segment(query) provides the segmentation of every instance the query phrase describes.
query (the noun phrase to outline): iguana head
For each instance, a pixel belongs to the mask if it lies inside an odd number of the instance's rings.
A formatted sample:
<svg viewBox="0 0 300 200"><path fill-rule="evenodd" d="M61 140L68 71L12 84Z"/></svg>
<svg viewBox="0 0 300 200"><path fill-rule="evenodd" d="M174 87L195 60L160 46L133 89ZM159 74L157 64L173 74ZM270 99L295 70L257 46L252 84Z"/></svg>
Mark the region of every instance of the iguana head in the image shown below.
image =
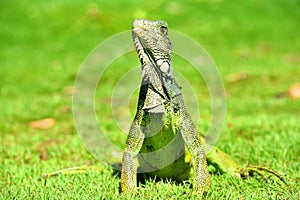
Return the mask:
<svg viewBox="0 0 300 200"><path fill-rule="evenodd" d="M133 23L132 33L135 47L139 55L140 60L142 63L142 65L151 65L156 68L157 72L161 73L161 75L165 77L172 77L171 66L171 58L172 48L170 40L168 36L168 26L167 22L163 21L152 21L145 19L136 19Z"/></svg>

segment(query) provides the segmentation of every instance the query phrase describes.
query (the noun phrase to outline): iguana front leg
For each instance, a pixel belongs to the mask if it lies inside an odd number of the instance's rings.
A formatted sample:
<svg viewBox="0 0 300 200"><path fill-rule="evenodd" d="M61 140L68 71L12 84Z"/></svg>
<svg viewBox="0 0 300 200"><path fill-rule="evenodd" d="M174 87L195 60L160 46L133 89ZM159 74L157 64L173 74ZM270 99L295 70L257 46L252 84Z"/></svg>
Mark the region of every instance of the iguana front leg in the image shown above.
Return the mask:
<svg viewBox="0 0 300 200"><path fill-rule="evenodd" d="M205 195L209 191L210 185L210 176L208 170L206 158L204 150L199 137L191 120L183 103L183 99L180 99L181 115L181 133L186 146L192 158L192 162L194 175L193 185L194 191L198 192ZM181 98L183 97L178 97Z"/></svg>
<svg viewBox="0 0 300 200"><path fill-rule="evenodd" d="M136 190L137 184L137 170L136 157L140 150L142 146L144 138L144 135L141 130L139 122L142 116L143 111L141 109L137 114L131 126L128 137L126 143L126 147L124 151L122 162L121 179L121 188L122 192L133 192Z"/></svg>

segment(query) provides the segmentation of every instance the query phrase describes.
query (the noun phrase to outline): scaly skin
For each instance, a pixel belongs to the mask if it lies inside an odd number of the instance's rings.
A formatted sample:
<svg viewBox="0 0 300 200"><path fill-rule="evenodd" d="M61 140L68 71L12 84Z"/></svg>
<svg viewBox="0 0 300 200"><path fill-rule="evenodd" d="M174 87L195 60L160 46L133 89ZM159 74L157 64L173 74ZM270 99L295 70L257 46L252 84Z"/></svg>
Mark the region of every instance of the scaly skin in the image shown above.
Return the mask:
<svg viewBox="0 0 300 200"><path fill-rule="evenodd" d="M191 174L193 174L193 185L194 191L204 195L209 190L210 182L210 177L208 172L207 163L214 166L218 172L229 174L236 177L248 177L255 173L261 176L267 181L266 172L274 175L283 181L283 177L277 172L269 168L256 166L241 167L227 154L216 147L209 146L205 141L204 137L197 133L189 115L185 107L180 87L176 82L172 74L171 49L171 43L167 34L167 23L163 21L153 21L140 19L134 21L132 31L134 43L142 65L142 82L140 90L137 112L130 129L125 148L122 160L121 185L122 192L129 193L135 192L137 187L137 180L136 175L138 172L146 172L150 175L154 175L158 177L168 177L177 180L183 180L188 179ZM103 171L102 167L88 166L77 166L42 175L45 178L61 174L85 173L88 169ZM209 147L210 150L205 157L204 147ZM139 164L139 168L137 168L136 158L138 158Z"/></svg>

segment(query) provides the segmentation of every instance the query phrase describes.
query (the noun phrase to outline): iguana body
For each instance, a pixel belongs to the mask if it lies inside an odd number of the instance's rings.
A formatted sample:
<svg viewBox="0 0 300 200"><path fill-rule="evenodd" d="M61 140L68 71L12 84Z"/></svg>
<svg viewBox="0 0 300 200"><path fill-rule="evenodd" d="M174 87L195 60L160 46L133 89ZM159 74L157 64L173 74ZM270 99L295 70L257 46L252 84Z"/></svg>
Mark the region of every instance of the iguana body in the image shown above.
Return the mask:
<svg viewBox="0 0 300 200"><path fill-rule="evenodd" d="M135 159L139 153L146 153L138 155L141 171L149 172L159 177L169 177L177 179L183 179L188 177L191 167L194 169L194 179L193 183L195 190L201 193L207 192L210 184L210 180L204 151L202 147L200 139L196 132L190 117L185 107L180 88L176 82L173 76L171 64L171 43L168 37L167 28L167 23L163 21L152 21L139 19L133 22L133 27L132 31L134 43L142 65L142 84L140 90L137 112L130 129L125 148L122 162L121 185L122 191L126 192L135 190L136 186L136 180L137 166ZM187 148L192 158L192 164L185 160L185 147ZM173 163L167 166L166 159L173 159ZM148 153L156 151L160 152L155 155Z"/></svg>
<svg viewBox="0 0 300 200"><path fill-rule="evenodd" d="M173 76L172 69L172 60L171 43L168 36L167 23L163 21L152 21L144 19L138 19L133 22L132 34L134 43L142 65L142 81L136 115L131 126L127 140L122 162L121 187L123 192L131 192L135 190L137 185L136 180L137 166L135 158L137 157L140 165L140 171L159 177L168 177L177 180L183 180L188 178L192 168L193 176L193 186L195 191L201 194L205 194L208 190L210 185L210 177L208 171L205 154L203 148L204 138L197 133L189 115L185 107L180 87L176 82ZM253 166L242 168L225 153L216 148L210 148L211 152L207 155L209 163L222 173L228 173L235 176L242 176L246 177L251 173L256 172L266 179L264 172L268 172L274 174L283 180L281 176L276 172L268 168Z"/></svg>

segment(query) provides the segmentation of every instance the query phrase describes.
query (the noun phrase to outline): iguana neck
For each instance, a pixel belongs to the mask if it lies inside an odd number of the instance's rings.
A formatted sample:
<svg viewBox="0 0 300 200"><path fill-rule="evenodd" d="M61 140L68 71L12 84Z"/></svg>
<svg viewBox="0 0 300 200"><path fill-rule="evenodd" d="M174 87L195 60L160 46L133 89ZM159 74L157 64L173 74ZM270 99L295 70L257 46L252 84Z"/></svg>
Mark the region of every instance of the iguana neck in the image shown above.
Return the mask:
<svg viewBox="0 0 300 200"><path fill-rule="evenodd" d="M136 50L138 51L140 61L142 65L142 84L147 85L148 89L152 90L159 95L162 99L166 100L170 100L174 96L181 94L180 88L177 84L173 76L172 65L172 46L168 34L167 23L163 21L157 21L143 20L139 19L134 21L132 31L133 38ZM154 98L152 104L159 104Z"/></svg>

